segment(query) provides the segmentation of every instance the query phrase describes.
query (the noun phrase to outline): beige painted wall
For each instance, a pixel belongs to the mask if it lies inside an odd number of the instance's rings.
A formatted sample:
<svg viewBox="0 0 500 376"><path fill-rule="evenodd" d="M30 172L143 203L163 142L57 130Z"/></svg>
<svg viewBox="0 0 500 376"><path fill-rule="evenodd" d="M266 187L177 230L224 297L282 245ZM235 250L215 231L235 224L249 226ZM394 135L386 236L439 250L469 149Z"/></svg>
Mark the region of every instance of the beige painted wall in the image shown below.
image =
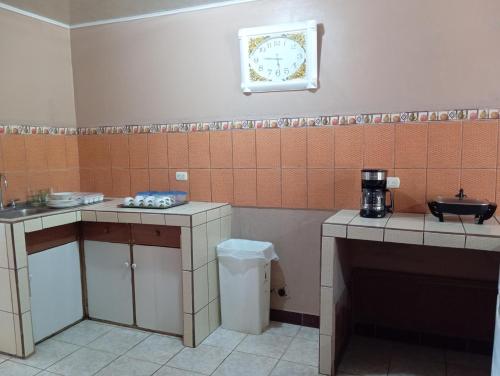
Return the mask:
<svg viewBox="0 0 500 376"><path fill-rule="evenodd" d="M69 30L12 12L0 9L0 123L7 124L22 124L76 127L73 81L70 45L70 35Z"/></svg>
<svg viewBox="0 0 500 376"><path fill-rule="evenodd" d="M87 126L166 121L170 122L312 115L338 113L448 109L473 106L498 107L500 102L500 86L496 83L500 73L500 50L496 47L500 36L500 2L496 0L378 0L262 0L249 3L197 12L73 30L71 34L76 94L77 122L79 126ZM320 88L316 93L304 91L243 95L240 90L238 28L313 18L323 25L324 32L321 43Z"/></svg>

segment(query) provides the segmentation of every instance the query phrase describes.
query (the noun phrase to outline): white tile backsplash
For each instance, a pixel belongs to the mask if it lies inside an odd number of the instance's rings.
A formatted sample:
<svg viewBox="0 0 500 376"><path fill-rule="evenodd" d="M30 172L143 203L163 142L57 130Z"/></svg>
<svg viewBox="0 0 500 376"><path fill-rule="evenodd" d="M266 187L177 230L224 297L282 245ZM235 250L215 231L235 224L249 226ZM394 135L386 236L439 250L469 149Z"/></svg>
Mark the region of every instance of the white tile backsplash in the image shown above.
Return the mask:
<svg viewBox="0 0 500 376"><path fill-rule="evenodd" d="M208 262L208 258L207 229L207 224L203 224L192 228L192 254L193 259L192 261L193 265L193 269L196 269Z"/></svg>
<svg viewBox="0 0 500 376"><path fill-rule="evenodd" d="M42 229L43 227L41 218L35 218L33 219L32 219L24 221L24 225L25 231L26 233L31 232L38 231Z"/></svg>
<svg viewBox="0 0 500 376"><path fill-rule="evenodd" d="M183 271L183 311L185 313L193 313L193 304L192 285L193 287L192 278L192 272L188 271Z"/></svg>
<svg viewBox="0 0 500 376"><path fill-rule="evenodd" d="M191 229L187 227L181 227L181 242L182 260L182 264L183 270L192 270L192 254Z"/></svg>
<svg viewBox="0 0 500 376"><path fill-rule="evenodd" d="M0 311L0 352L8 354L17 354L16 339L14 325L14 314L6 312Z"/></svg>
<svg viewBox="0 0 500 376"><path fill-rule="evenodd" d="M195 341L195 345L198 346L210 334L209 323L209 306L207 305L202 309L194 315Z"/></svg>
<svg viewBox="0 0 500 376"><path fill-rule="evenodd" d="M10 276L10 272L15 273L4 268L0 268L0 311L13 312L12 301L11 291Z"/></svg>
<svg viewBox="0 0 500 376"><path fill-rule="evenodd" d="M218 262L215 260L208 263L208 299L210 303L213 299L214 299L219 296L219 289L218 266Z"/></svg>
<svg viewBox="0 0 500 376"><path fill-rule="evenodd" d="M223 216L225 217L221 217L221 241L223 241L231 238L231 236L232 216Z"/></svg>
<svg viewBox="0 0 500 376"><path fill-rule="evenodd" d="M221 242L221 220L219 219L207 222L207 253L208 261L216 260L216 249L217 245Z"/></svg>
<svg viewBox="0 0 500 376"><path fill-rule="evenodd" d="M193 290L194 312L197 312L208 304L209 300L208 297L208 269L207 265L205 265L193 271Z"/></svg>
<svg viewBox="0 0 500 376"><path fill-rule="evenodd" d="M42 222L43 228L49 228L76 222L76 213L74 212L70 212L66 213L58 214L42 217Z"/></svg>
<svg viewBox="0 0 500 376"><path fill-rule="evenodd" d="M219 298L215 299L209 303L209 325L210 333L211 333L215 330L221 325L220 310L220 302Z"/></svg>
<svg viewBox="0 0 500 376"><path fill-rule="evenodd" d="M12 227L14 243L15 250L16 264L16 268L22 268L27 266L27 258L25 238L24 224L23 222L13 223Z"/></svg>
<svg viewBox="0 0 500 376"><path fill-rule="evenodd" d="M322 236L321 265L321 285L324 286L332 287L333 283L333 274L334 252L334 245L335 239L330 237Z"/></svg>

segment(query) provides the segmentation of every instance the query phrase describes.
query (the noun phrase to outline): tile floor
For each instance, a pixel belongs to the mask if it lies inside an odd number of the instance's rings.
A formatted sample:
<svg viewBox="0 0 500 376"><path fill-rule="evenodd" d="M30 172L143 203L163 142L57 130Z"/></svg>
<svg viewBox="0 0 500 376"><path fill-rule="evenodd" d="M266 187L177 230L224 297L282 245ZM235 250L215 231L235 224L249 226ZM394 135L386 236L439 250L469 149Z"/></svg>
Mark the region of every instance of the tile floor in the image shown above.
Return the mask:
<svg viewBox="0 0 500 376"><path fill-rule="evenodd" d="M345 352L338 370L337 376L361 375L366 376L490 376L491 362L491 357L486 356L438 349L420 346L416 346L364 337L353 336Z"/></svg>
<svg viewBox="0 0 500 376"><path fill-rule="evenodd" d="M27 359L10 358L0 355L0 376L52 376L56 375L69 376L88 376L92 375L105 376L196 376L205 375L228 376L307 376L318 375L318 329L273 322L263 335L248 335L219 328L213 333L196 349L184 347L180 338L160 335L91 321L84 321L37 346L35 354Z"/></svg>

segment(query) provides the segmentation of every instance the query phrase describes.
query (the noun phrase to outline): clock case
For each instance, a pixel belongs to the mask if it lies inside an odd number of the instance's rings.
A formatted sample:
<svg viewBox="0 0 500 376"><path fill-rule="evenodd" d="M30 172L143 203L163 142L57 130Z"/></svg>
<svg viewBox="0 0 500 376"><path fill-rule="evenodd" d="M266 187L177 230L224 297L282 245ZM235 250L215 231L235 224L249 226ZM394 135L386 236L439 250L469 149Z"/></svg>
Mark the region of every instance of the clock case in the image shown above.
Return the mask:
<svg viewBox="0 0 500 376"><path fill-rule="evenodd" d="M244 93L274 91L301 90L316 89L318 85L317 38L317 24L315 20L291 23L240 29L238 33L240 44L241 66L241 88ZM301 32L305 34L306 70L304 78L298 78L285 81L255 81L251 79L250 70L250 59L249 44L251 40L257 37L265 37L269 36L274 37L286 34L300 33Z"/></svg>

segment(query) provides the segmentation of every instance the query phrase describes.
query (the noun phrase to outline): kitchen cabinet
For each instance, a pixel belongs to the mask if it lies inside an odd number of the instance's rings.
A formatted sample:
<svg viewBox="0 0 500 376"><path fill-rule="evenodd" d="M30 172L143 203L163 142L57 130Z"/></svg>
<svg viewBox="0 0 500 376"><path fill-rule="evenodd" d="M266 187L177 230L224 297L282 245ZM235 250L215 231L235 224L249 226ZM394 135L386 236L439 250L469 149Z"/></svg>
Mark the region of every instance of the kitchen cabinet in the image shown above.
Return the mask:
<svg viewBox="0 0 500 376"><path fill-rule="evenodd" d="M180 228L170 226L113 224L95 222L97 223L84 223L83 230L87 286L88 314L92 318L130 325L136 325L141 328L176 334L183 334L182 273L182 253L180 249Z"/></svg>
<svg viewBox="0 0 500 376"><path fill-rule="evenodd" d="M175 334L183 335L182 270L181 250L180 249L154 246L133 245L134 267L135 295L137 326L148 329Z"/></svg>
<svg viewBox="0 0 500 376"><path fill-rule="evenodd" d="M89 317L129 325L134 324L133 311L132 280L130 246L129 244L105 242L89 240L85 240L84 243L87 287L88 311Z"/></svg>
<svg viewBox="0 0 500 376"><path fill-rule="evenodd" d="M47 337L82 319L83 315L82 292L79 250L78 242L74 241L66 244L32 253L28 257L29 272L31 291L31 304L34 341L38 342Z"/></svg>

